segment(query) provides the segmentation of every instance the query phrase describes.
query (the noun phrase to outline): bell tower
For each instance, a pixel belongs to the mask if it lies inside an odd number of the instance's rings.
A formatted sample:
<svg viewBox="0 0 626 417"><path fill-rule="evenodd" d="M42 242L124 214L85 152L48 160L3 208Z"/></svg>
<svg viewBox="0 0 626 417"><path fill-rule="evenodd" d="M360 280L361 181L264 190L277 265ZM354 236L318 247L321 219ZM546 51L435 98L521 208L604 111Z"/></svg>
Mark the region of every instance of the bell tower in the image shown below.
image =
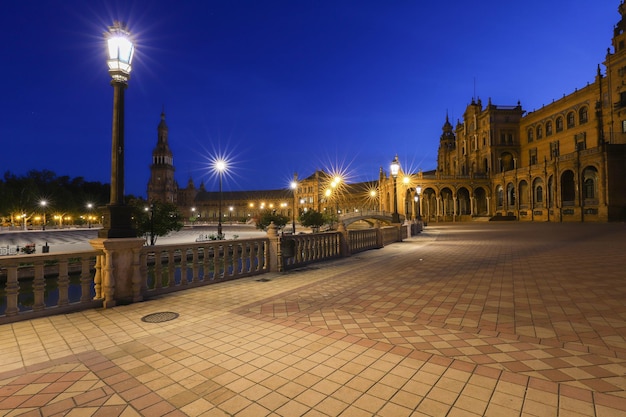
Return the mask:
<svg viewBox="0 0 626 417"><path fill-rule="evenodd" d="M160 122L157 129L158 133L158 138L157 143L152 153L152 163L150 167L151 174L147 189L147 198L149 202L154 201L165 202L175 204L177 203L177 185L174 178L174 174L173 155L168 144L168 128L165 121L165 113L162 111Z"/></svg>
<svg viewBox="0 0 626 417"><path fill-rule="evenodd" d="M453 129L453 127L449 121L448 114L446 114L445 124L442 127L442 134L440 137L440 143L438 151L438 168L440 172L445 175L451 175L453 170L453 163L452 161L455 155L456 149L456 138Z"/></svg>

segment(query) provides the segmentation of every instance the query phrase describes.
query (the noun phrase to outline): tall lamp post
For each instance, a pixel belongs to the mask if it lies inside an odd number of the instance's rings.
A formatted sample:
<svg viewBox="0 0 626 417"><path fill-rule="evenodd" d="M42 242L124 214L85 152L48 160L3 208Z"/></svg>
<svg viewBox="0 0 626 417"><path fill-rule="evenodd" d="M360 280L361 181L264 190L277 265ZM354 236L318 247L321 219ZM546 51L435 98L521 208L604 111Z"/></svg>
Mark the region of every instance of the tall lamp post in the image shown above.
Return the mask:
<svg viewBox="0 0 626 417"><path fill-rule="evenodd" d="M420 221L421 219L421 201L420 203L421 193L422 189L421 186L417 186L419 187L416 187L416 202L417 208L416 206L417 220Z"/></svg>
<svg viewBox="0 0 626 417"><path fill-rule="evenodd" d="M294 180L290 183L290 187L292 191L293 202L292 215L292 234L294 234L295 236L296 230L295 212L296 210L296 193L298 184L297 183L297 174L294 174Z"/></svg>
<svg viewBox="0 0 626 417"><path fill-rule="evenodd" d="M221 240L223 239L222 228L222 198L223 200L222 191L222 180L223 174L227 167L226 161L222 159L217 159L214 164L214 170L217 171L219 179L219 199L218 216L219 214L218 223L218 239Z"/></svg>
<svg viewBox="0 0 626 417"><path fill-rule="evenodd" d="M43 217L42 230L46 230L46 209L47 201L45 200L41 200L40 203L41 206L43 211Z"/></svg>
<svg viewBox="0 0 626 417"><path fill-rule="evenodd" d="M398 156L396 155L390 166L391 175L393 179L393 207L394 211L392 215L392 223L400 223L400 220L398 212L397 197L396 181L399 172L400 164L398 160Z"/></svg>
<svg viewBox="0 0 626 417"><path fill-rule="evenodd" d="M107 42L108 58L107 62L110 75L112 79L111 84L114 90L113 103L112 128L111 173L111 182L110 201L104 211L103 227L97 235L101 238L120 238L137 237L132 225L132 208L124 204L124 95L130 76L132 59L134 52L134 44L130 38L130 34L121 23L115 22L104 35Z"/></svg>
<svg viewBox="0 0 626 417"><path fill-rule="evenodd" d="M86 206L88 210L88 217L87 215L88 223L88 228L90 228L92 227L91 222L91 218L92 216L91 211L92 213L93 204L88 202Z"/></svg>

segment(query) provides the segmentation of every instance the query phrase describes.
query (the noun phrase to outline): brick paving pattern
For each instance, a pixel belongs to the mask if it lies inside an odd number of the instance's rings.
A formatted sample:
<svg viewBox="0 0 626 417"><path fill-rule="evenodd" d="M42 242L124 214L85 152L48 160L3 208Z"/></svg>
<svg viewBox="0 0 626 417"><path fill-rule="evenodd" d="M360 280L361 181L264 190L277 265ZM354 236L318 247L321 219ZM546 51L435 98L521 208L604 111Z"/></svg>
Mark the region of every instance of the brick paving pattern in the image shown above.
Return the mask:
<svg viewBox="0 0 626 417"><path fill-rule="evenodd" d="M39 319L0 326L0 416L480 416L625 416L626 408L626 226L622 224L550 224L482 223L478 224L429 225L421 235L384 248L282 274L267 274L263 283L256 277L188 290L138 304ZM180 314L175 320L161 323L142 323L141 317L163 310Z"/></svg>

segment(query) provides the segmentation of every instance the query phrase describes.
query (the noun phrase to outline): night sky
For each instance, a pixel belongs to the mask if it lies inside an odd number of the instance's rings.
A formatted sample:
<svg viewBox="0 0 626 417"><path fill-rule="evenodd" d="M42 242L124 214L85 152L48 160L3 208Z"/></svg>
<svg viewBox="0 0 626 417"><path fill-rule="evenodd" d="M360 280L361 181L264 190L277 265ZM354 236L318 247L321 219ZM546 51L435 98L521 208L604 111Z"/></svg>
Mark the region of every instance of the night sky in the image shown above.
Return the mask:
<svg viewBox="0 0 626 417"><path fill-rule="evenodd" d="M224 190L286 189L294 172L307 177L317 169L340 170L351 181L373 180L397 153L404 169L411 171L435 169L439 136L447 113L454 126L473 97L499 105L515 105L519 101L530 112L592 82L611 45L612 27L619 21L618 0L439 1L327 0L221 0L173 1L23 0L3 3L0 19L5 34L2 49L2 97L0 101L0 171L22 175L33 169L54 171L58 175L81 176L90 181L109 182L113 91L107 69L103 34L115 19L126 23L136 39L136 54L126 96L126 193L144 196L161 112L165 111L178 182L183 187L191 177L211 190L217 187L209 161L224 155L230 168L224 182Z"/></svg>

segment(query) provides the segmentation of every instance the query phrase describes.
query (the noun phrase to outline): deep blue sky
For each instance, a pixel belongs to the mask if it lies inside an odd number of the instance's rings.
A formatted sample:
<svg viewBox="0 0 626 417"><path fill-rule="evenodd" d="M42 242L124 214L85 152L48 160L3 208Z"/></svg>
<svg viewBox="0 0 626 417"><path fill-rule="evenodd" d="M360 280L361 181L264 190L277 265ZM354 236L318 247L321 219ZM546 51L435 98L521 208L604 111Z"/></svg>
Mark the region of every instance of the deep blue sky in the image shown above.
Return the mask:
<svg viewBox="0 0 626 417"><path fill-rule="evenodd" d="M137 39L136 56L126 98L126 192L144 196L161 110L165 109L178 183L184 187L190 177L212 189L216 187L206 162L218 155L228 155L230 170L224 190L271 189L287 187L294 170L306 177L319 168L344 170L353 181L376 179L381 166L386 169L396 153L408 171L435 169L439 136L447 111L454 125L474 96L499 105L514 105L519 101L528 112L592 82L610 46L613 25L619 21L618 0L439 1L327 0L200 0L44 1L24 0L3 3L0 19L4 33L0 74L4 83L0 105L0 171L22 175L32 169L54 171L57 175L82 176L91 181L110 181L112 89L106 67L103 33L114 20L125 21Z"/></svg>

